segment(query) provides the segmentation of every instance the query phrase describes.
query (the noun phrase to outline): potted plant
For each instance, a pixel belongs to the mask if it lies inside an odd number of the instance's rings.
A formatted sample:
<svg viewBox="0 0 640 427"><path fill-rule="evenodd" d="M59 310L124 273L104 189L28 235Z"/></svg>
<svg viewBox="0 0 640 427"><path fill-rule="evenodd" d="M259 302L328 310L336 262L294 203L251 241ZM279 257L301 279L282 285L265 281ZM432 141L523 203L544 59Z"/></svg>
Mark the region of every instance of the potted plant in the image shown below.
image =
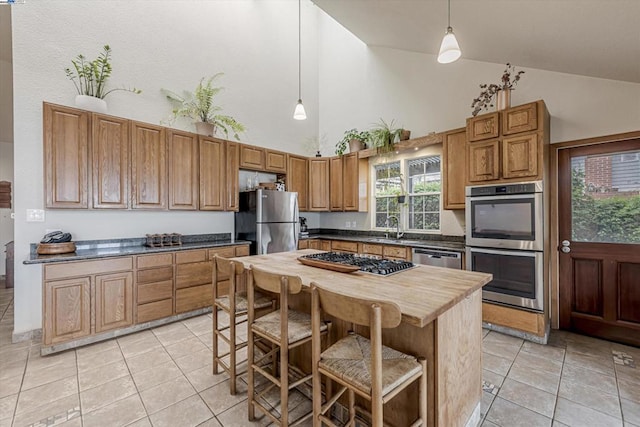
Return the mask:
<svg viewBox="0 0 640 427"><path fill-rule="evenodd" d="M472 101L471 107L473 108L472 115L475 117L480 111L494 106L492 97L496 96L497 102L497 109L500 110L510 107L510 96L511 90L514 90L524 71L515 72L515 67L508 62L502 76L500 84L481 84L480 87L482 90L479 96Z"/></svg>
<svg viewBox="0 0 640 427"><path fill-rule="evenodd" d="M184 96L180 96L174 92L164 89L162 91L168 99L175 107L172 111L174 118L183 117L187 117L197 121L195 122L197 133L209 136L214 136L217 130L221 130L227 139L230 132L232 132L234 139L239 140L238 134L245 131L245 126L237 121L231 116L220 114L223 108L214 104L214 97L225 88L221 87L214 87L213 82L225 73L218 73L207 79L204 77L201 79L194 92L184 90Z"/></svg>
<svg viewBox="0 0 640 427"><path fill-rule="evenodd" d="M369 132L370 135L369 140L372 146L378 148L378 153L387 153L393 150L393 145L399 137L402 129L394 129L394 120L392 120L388 123L381 119Z"/></svg>
<svg viewBox="0 0 640 427"><path fill-rule="evenodd" d="M103 51L97 58L90 62L83 54L79 54L76 58L72 60L73 68L67 67L65 70L66 75L73 83L78 93L75 99L76 106L92 111L103 113L107 113L107 105L103 98L115 91L127 91L139 94L141 90L134 88L116 88L108 90L106 88L107 81L111 75L112 70L111 59L111 49L109 45L103 45Z"/></svg>
<svg viewBox="0 0 640 427"><path fill-rule="evenodd" d="M336 144L335 154L342 156L346 150L347 144L349 145L349 152L356 152L366 147L366 143L370 136L368 131L359 131L355 128L349 130L344 132L343 138Z"/></svg>

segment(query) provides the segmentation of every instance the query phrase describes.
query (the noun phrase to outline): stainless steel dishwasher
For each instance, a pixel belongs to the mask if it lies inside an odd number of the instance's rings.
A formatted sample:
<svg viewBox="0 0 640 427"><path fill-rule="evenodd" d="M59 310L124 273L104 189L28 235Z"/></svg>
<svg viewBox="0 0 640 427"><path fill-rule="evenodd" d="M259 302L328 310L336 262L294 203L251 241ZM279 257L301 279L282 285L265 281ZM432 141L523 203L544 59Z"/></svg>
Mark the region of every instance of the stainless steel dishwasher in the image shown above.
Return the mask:
<svg viewBox="0 0 640 427"><path fill-rule="evenodd" d="M412 253L413 253L412 260L413 264L417 264L458 269L462 269L462 256L461 252L433 249L413 248Z"/></svg>

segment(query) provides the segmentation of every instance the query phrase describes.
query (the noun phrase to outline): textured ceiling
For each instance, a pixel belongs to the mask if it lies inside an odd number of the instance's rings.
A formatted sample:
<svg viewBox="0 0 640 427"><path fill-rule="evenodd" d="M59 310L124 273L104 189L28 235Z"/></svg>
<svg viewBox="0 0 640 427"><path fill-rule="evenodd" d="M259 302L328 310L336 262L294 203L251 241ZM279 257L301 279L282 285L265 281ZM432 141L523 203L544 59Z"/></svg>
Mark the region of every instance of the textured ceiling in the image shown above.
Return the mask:
<svg viewBox="0 0 640 427"><path fill-rule="evenodd" d="M495 63L510 62L519 66L617 80L640 83L640 0L451 0L451 23L462 50L462 58ZM433 54L437 54L447 23L447 0L311 0L366 44Z"/></svg>

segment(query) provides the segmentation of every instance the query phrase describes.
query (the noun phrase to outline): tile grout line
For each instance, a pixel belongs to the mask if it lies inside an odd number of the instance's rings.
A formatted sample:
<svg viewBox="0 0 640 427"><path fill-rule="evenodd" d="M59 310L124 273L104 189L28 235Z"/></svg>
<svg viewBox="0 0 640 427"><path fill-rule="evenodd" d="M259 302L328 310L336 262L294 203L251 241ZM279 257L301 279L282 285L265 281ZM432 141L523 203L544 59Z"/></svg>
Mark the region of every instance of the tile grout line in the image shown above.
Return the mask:
<svg viewBox="0 0 640 427"><path fill-rule="evenodd" d="M139 398L147 418L149 419L149 423L151 424L151 420L150 420L148 411L140 394L140 391L134 379L128 363L127 364L127 359L123 353L120 341L116 337L116 343L119 350L123 358L125 365L133 383L137 394ZM140 420L146 417L141 417L140 419L134 420L131 424ZM123 398L115 401L123 400ZM124 398L128 397L130 396L127 396Z"/></svg>

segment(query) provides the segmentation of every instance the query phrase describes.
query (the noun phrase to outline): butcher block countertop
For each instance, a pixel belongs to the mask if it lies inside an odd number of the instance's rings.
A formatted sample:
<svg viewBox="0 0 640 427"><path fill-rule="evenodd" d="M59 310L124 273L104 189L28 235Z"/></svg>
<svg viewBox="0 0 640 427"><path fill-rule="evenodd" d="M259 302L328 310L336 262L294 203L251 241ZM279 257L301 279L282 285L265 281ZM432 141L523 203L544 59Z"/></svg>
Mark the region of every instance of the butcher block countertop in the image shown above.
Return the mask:
<svg viewBox="0 0 640 427"><path fill-rule="evenodd" d="M248 267L252 265L271 271L300 276L304 285L309 287L311 282L315 282L321 287L358 297L386 300L394 302L400 306L404 322L421 328L430 323L443 313L492 280L491 274L419 265L411 269L387 276L377 275L359 271L352 273L341 273L303 265L296 260L299 256L322 252L317 250L307 249L296 251L236 258Z"/></svg>

